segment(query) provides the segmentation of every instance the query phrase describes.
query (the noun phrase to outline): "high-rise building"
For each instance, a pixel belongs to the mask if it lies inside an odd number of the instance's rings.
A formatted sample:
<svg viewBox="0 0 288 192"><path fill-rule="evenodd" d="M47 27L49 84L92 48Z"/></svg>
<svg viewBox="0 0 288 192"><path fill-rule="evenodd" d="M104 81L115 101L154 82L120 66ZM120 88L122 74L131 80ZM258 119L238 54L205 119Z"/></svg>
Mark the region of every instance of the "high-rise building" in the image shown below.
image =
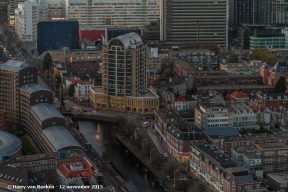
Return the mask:
<svg viewBox="0 0 288 192"><path fill-rule="evenodd" d="M90 88L89 93L89 100L93 106L99 108L99 107L117 110L136 112L143 114L153 113L153 111L159 107L159 99L157 95L151 91L147 89L147 73L146 69L147 49L147 45L144 45L140 36L135 33L130 33L125 35L114 38L105 46L102 47L102 87L98 87Z"/></svg>
<svg viewBox="0 0 288 192"><path fill-rule="evenodd" d="M212 0L185 0L181 1L177 0L162 0L161 3L161 10L160 33L160 40L164 40L168 42L193 42L197 43L197 41L204 43L214 43L221 46L228 46L228 0L220 0L216 1Z"/></svg>
<svg viewBox="0 0 288 192"><path fill-rule="evenodd" d="M32 0L28 0L26 1L18 4L18 8L15 9L15 31L18 36L23 42L27 41L31 42L32 41L37 41L37 23L40 21L47 21L54 20L65 19L65 5L63 1L61 0L43 0L36 2L38 1Z"/></svg>
<svg viewBox="0 0 288 192"><path fill-rule="evenodd" d="M160 15L160 0L114 0L110 1L96 0L66 0L66 19L74 19L78 20L79 24L85 26L113 27L115 26L118 27L122 26L125 27L142 27L151 21L159 19Z"/></svg>
<svg viewBox="0 0 288 192"><path fill-rule="evenodd" d="M70 49L78 49L79 47L79 26L78 21L56 20L54 21L42 21L37 24L37 49L40 56L44 51L53 50L59 50L65 48L63 47L67 47Z"/></svg>
<svg viewBox="0 0 288 192"><path fill-rule="evenodd" d="M8 13L9 25L10 27L14 27L15 25L15 11L17 8L19 3L25 2L25 0L10 0L9 2L8 9Z"/></svg>

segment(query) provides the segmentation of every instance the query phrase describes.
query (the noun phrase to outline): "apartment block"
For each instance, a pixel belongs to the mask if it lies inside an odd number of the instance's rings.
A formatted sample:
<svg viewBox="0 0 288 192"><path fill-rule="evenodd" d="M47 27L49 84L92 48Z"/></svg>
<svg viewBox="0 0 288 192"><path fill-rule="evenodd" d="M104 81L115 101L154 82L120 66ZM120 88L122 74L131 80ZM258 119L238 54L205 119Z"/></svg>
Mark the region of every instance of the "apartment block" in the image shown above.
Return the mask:
<svg viewBox="0 0 288 192"><path fill-rule="evenodd" d="M161 2L161 10L160 33L160 39L169 42L193 42L196 46L197 42L201 42L201 44L208 43L215 43L216 47L218 45L228 47L228 0L221 0L216 2L211 0L187 0L183 1L171 0L166 0Z"/></svg>
<svg viewBox="0 0 288 192"><path fill-rule="evenodd" d="M220 63L220 70L224 70L230 75L258 75L259 73L259 69L261 65L251 65L249 62L248 64L244 63L224 63L226 64Z"/></svg>
<svg viewBox="0 0 288 192"><path fill-rule="evenodd" d="M201 129L210 128L232 127L233 127L233 113L227 106L226 108L223 104L219 104L201 103L203 104L199 104L199 106L195 108L195 115L194 117L196 126Z"/></svg>
<svg viewBox="0 0 288 192"><path fill-rule="evenodd" d="M159 97L152 91L147 88L147 46L142 41L141 37L135 33L131 33L114 38L105 46L102 47L102 87L89 88L89 100L94 107L99 108L104 108L116 110L136 112L140 114L152 114L159 106Z"/></svg>
<svg viewBox="0 0 288 192"><path fill-rule="evenodd" d="M201 132L198 131L186 124L183 118L174 110L160 109L155 110L155 129L160 137L161 142L164 144L170 154L174 157L180 162L189 161L189 157L190 147L200 144L204 144L204 141L201 135Z"/></svg>
<svg viewBox="0 0 288 192"><path fill-rule="evenodd" d="M260 154L263 164L263 169L265 173L275 172L276 171L282 171L287 170L288 165L287 156L286 154L288 153L288 146L284 143L261 143L259 144L255 144L255 148Z"/></svg>
<svg viewBox="0 0 288 192"><path fill-rule="evenodd" d="M245 104L231 104L231 108L233 112L233 127L240 131L242 130L257 129L258 127L256 123L256 115L253 110L252 108Z"/></svg>
<svg viewBox="0 0 288 192"><path fill-rule="evenodd" d="M260 153L253 147L238 147L232 149L231 157L237 164L237 166L243 166L248 172L248 174L259 179L263 178L263 172L262 161L260 155Z"/></svg>
<svg viewBox="0 0 288 192"><path fill-rule="evenodd" d="M78 20L79 24L83 26L88 26L111 27L139 27L143 27L151 21L157 21L160 17L160 0L144 0L146 1L138 0L134 1L130 0L104 2L100 0L66 0L66 18L69 20L74 19Z"/></svg>
<svg viewBox="0 0 288 192"><path fill-rule="evenodd" d="M8 25L11 27L15 27L15 11L18 7L18 4L21 3L25 2L25 0L10 0L9 3L8 8L7 12L8 10L8 15L9 21Z"/></svg>
<svg viewBox="0 0 288 192"><path fill-rule="evenodd" d="M191 147L190 158L190 164L191 172L201 180L209 185L210 189L214 191L221 192L231 192L249 190L257 189L261 188L261 180L253 180L252 175L249 175L247 170L243 167L235 165L237 163L224 154L212 145L198 145Z"/></svg>
<svg viewBox="0 0 288 192"><path fill-rule="evenodd" d="M274 191L285 192L288 190L288 173L287 171L283 171L281 172L276 172L267 174L267 183Z"/></svg>

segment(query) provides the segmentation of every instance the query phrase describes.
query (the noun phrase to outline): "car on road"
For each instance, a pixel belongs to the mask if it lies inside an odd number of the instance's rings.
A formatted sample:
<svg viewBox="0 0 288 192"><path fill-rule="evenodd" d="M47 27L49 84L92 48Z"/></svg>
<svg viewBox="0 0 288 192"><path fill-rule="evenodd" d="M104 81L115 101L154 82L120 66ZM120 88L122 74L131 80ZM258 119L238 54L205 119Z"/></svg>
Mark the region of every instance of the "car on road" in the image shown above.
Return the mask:
<svg viewBox="0 0 288 192"><path fill-rule="evenodd" d="M145 122L141 125L144 127L147 127L149 124L149 122Z"/></svg>
<svg viewBox="0 0 288 192"><path fill-rule="evenodd" d="M168 153L164 153L164 156L167 157L170 155Z"/></svg>

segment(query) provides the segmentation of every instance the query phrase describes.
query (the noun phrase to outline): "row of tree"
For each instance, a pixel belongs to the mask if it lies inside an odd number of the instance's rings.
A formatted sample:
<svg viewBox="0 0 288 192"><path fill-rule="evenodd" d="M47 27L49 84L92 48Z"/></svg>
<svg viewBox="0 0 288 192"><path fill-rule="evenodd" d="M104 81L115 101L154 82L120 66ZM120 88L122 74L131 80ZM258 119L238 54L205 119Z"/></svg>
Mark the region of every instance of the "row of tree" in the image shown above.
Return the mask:
<svg viewBox="0 0 288 192"><path fill-rule="evenodd" d="M277 57L268 50L265 48L256 48L251 51L251 55L252 59L258 60L262 60L261 61L266 63L272 66L274 66L278 61L285 60L284 58Z"/></svg>

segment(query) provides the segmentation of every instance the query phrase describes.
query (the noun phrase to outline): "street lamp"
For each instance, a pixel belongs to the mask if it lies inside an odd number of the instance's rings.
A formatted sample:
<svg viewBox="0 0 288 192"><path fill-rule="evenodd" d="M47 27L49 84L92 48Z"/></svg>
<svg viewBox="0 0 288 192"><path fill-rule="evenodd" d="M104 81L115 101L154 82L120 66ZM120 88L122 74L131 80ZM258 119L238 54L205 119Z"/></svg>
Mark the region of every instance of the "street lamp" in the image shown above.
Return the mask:
<svg viewBox="0 0 288 192"><path fill-rule="evenodd" d="M174 173L174 188L176 188L176 172L180 171L178 170L177 169Z"/></svg>
<svg viewBox="0 0 288 192"><path fill-rule="evenodd" d="M139 130L139 128L136 128L135 131L135 143L136 141L136 134L137 136L136 130Z"/></svg>

